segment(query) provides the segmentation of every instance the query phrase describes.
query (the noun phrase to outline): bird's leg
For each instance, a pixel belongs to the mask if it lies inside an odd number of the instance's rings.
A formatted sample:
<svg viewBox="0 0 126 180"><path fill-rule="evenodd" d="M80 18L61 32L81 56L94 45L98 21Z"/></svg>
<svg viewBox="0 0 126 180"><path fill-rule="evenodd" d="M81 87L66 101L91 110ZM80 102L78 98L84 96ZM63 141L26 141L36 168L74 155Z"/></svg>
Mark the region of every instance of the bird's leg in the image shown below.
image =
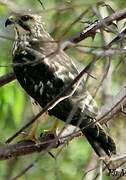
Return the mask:
<svg viewBox="0 0 126 180"><path fill-rule="evenodd" d="M28 135L25 139L35 141L37 143L39 143L39 139L38 141L36 137L35 138L36 131L38 127L40 122L45 119L46 119L47 113L45 113L37 119L36 120L34 124L33 125L33 126ZM31 102L33 111L35 115L37 114L42 110L41 106L36 102L38 101L36 101L32 98L31 97Z"/></svg>
<svg viewBox="0 0 126 180"><path fill-rule="evenodd" d="M43 135L53 134L55 136L56 135L56 131L58 127L59 123L59 121L56 117L54 120L53 127L51 130L45 130L41 133L43 133Z"/></svg>
<svg viewBox="0 0 126 180"><path fill-rule="evenodd" d="M40 143L39 140L37 140L36 136L35 136L37 128L38 128L40 122L46 118L47 114L46 113L44 114L35 121L35 123L34 123L32 128L29 133L25 138L27 140L31 140L37 143Z"/></svg>
<svg viewBox="0 0 126 180"><path fill-rule="evenodd" d="M33 125L32 128L29 133L25 138L25 139L35 141L36 143L37 140L35 136L37 128L38 128L39 123L39 119L37 119Z"/></svg>

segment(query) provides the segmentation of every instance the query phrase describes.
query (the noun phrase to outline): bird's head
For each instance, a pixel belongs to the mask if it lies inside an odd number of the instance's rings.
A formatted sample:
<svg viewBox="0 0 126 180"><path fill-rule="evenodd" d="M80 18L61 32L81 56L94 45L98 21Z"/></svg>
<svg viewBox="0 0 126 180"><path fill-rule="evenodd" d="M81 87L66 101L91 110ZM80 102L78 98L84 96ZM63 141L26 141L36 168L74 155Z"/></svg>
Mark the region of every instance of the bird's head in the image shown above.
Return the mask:
<svg viewBox="0 0 126 180"><path fill-rule="evenodd" d="M8 17L5 23L5 27L10 26L16 31L18 35L32 34L37 33L38 30L41 29L42 29L43 22L42 24L40 16L35 15L31 14L27 14L15 13Z"/></svg>

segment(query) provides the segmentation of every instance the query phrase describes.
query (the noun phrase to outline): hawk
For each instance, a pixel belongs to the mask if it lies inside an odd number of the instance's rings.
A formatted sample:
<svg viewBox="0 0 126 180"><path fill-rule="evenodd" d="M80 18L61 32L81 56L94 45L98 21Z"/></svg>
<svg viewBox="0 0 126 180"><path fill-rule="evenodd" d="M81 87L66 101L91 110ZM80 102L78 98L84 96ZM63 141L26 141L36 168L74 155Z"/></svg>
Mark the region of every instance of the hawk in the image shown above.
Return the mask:
<svg viewBox="0 0 126 180"><path fill-rule="evenodd" d="M16 77L20 84L26 92L30 96L43 108L60 93L74 80L79 73L78 69L73 62L73 59L66 54L63 50L58 50L58 45L49 34L46 30L40 16L32 14L16 13L6 19L5 26L10 25L15 31L15 41L13 47L12 57L15 64L14 70ZM78 126L91 145L98 156L100 156L103 152L109 156L116 153L116 147L114 142L112 138L108 135L106 133L99 123L97 123L90 125L90 123L95 121L96 114L96 106L95 102L92 97L89 93L84 86L84 80L82 80L74 93L56 104L55 106L48 110L48 114L75 126ZM70 91L72 91L74 87L71 87ZM89 127L83 128L88 125Z"/></svg>

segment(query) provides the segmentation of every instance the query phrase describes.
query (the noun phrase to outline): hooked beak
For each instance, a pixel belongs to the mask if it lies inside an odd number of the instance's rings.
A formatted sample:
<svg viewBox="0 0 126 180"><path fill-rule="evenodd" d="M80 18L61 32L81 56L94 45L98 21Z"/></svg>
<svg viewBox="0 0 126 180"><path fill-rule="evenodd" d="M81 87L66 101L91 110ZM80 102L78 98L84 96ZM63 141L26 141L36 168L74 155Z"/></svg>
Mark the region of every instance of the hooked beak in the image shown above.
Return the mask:
<svg viewBox="0 0 126 180"><path fill-rule="evenodd" d="M7 27L9 25L15 24L17 20L14 16L10 16L10 18L9 16L5 23L5 27Z"/></svg>

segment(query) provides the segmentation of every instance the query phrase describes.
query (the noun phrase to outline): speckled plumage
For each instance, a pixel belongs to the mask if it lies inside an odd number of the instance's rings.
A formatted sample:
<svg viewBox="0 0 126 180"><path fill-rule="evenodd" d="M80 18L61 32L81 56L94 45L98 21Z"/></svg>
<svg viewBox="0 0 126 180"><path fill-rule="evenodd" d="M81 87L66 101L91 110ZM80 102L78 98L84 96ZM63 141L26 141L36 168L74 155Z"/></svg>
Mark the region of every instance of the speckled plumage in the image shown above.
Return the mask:
<svg viewBox="0 0 126 180"><path fill-rule="evenodd" d="M51 56L45 57L49 54L57 50L57 43L55 42L52 43L53 39L45 30L44 25L41 21L40 17L32 15L29 16L32 17L25 21L24 21L22 17L25 16L20 14L15 17L16 20L14 22L14 18L10 20L16 32L16 39L19 41L15 41L13 51L13 63L18 63L33 62L37 60L39 55L42 59L41 62L33 64L14 67L14 71L18 80L21 85L30 96L43 108L53 99L68 86L71 81L77 76L79 72L75 65L73 64L73 60L66 54L61 50ZM82 80L74 94L60 102L54 107L48 111L49 115L52 115L65 122L68 122L73 125L78 126L82 128L89 124L90 122L94 122L97 114L97 107L95 102L92 97L89 93L84 87L84 81ZM102 148L109 157L113 153L115 153L116 149L114 141L108 136L100 125L97 122L96 124L88 127L89 128L82 129L82 133L86 136L89 142L99 156L101 155L101 150ZM71 112L73 113L70 120L69 116ZM73 87L70 91L72 91Z"/></svg>

